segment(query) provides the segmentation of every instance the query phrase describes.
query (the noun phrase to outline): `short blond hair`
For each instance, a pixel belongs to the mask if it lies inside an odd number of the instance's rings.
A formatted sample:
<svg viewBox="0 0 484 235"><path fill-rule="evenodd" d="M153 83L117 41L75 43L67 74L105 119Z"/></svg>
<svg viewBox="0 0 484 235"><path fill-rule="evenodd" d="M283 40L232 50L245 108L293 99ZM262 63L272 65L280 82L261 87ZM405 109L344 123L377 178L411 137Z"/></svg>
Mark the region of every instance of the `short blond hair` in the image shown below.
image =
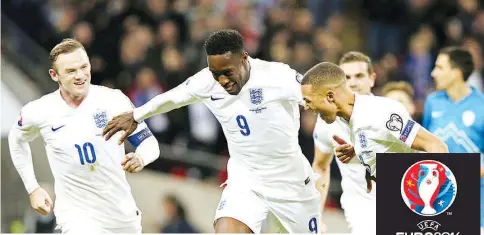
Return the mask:
<svg viewBox="0 0 484 235"><path fill-rule="evenodd" d="M374 69L373 68L371 58L366 55L360 52L355 51L351 51L346 53L340 58L339 63L339 65L341 65L345 63L358 62L363 62L367 64L368 70L368 74L370 75L374 73Z"/></svg>
<svg viewBox="0 0 484 235"><path fill-rule="evenodd" d="M396 82L389 82L384 85L381 92L383 96L385 96L392 91L402 91L408 95L412 100L414 96L414 90L411 85L407 82L403 81L398 81Z"/></svg>
<svg viewBox="0 0 484 235"><path fill-rule="evenodd" d="M344 72L338 65L328 62L323 62L316 65L306 72L302 80L301 85L312 85L316 88L326 86L326 87L330 86L334 86L334 87L338 86L342 84L346 81L346 76Z"/></svg>
<svg viewBox="0 0 484 235"><path fill-rule="evenodd" d="M80 48L81 48L85 51L86 51L83 45L78 41L74 39L70 38L65 38L67 39L64 39L53 48L50 52L49 58L50 60L52 70L53 68L57 73L57 70L55 66L55 63L59 55L63 54L70 53Z"/></svg>

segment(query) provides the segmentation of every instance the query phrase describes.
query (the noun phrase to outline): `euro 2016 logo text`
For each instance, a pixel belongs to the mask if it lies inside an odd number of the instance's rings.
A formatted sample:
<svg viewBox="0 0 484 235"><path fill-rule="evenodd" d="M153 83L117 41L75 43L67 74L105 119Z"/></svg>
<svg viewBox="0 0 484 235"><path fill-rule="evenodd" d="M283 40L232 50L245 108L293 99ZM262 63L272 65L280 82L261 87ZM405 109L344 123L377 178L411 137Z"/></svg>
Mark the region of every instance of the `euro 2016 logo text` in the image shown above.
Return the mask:
<svg viewBox="0 0 484 235"><path fill-rule="evenodd" d="M436 221L430 220L426 220L418 223L417 226L421 231L411 232L396 232L396 235L460 235L460 232L456 232L440 231L441 229L441 224Z"/></svg>
<svg viewBox="0 0 484 235"><path fill-rule="evenodd" d="M446 211L452 204L456 197L457 189L457 185L455 177L451 170L447 166L440 162L432 160L424 160L413 164L405 173L402 179L401 186L401 194L404 201L409 208L418 215L425 216L436 216Z"/></svg>

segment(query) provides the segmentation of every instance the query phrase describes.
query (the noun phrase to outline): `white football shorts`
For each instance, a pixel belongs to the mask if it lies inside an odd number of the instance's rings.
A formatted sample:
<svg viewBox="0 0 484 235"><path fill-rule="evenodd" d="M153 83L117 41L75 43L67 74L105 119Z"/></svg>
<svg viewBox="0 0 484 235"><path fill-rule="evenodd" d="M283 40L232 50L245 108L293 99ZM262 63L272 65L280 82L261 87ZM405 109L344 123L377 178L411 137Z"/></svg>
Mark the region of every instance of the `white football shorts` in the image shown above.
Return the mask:
<svg viewBox="0 0 484 235"><path fill-rule="evenodd" d="M234 185L228 184L223 191L220 201L216 209L216 213L214 221L214 225L219 218L226 217L235 219L245 224L255 233L261 233L262 224L266 219L269 211L276 217L287 232L292 233L320 233L321 221L321 206L320 195L318 192L314 198L306 200L295 200L273 199L265 197L258 193L246 188L238 188ZM307 187L314 187L314 181L313 183Z"/></svg>

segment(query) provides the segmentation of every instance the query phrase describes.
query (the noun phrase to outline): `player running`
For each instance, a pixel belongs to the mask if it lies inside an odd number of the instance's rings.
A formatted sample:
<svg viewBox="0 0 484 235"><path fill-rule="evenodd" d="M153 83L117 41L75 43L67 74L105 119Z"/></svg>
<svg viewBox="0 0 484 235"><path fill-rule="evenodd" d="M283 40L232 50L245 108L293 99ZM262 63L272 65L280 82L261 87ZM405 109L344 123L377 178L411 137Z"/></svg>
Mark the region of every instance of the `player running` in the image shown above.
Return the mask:
<svg viewBox="0 0 484 235"><path fill-rule="evenodd" d="M104 87L91 85L91 67L88 56L83 46L75 39L65 39L50 51L51 67L49 73L52 79L59 84L59 89L25 105L22 109L20 118L9 133L9 144L12 160L29 194L31 206L40 213L46 215L50 213L54 205L46 191L39 186L34 173L31 151L28 143L39 135L43 137L50 167L54 176L56 200L54 210L58 226L64 233L90 234L103 233L141 233L141 214L132 196L130 187L126 179L125 172L137 172L159 157L159 146L157 141L152 135L145 123L140 123L128 139L137 151L125 155L125 148L114 141L105 141L101 132L111 117L134 109L130 101L121 91Z"/></svg>
<svg viewBox="0 0 484 235"><path fill-rule="evenodd" d="M315 186L315 176L308 161L303 154L298 143L298 132L300 125L299 105L302 100L299 80L302 76L285 64L250 58L244 48L242 36L236 30L222 30L214 33L207 39L205 45L208 67L200 71L175 88L154 98L132 112L115 117L107 126L104 131L107 140L120 130L126 131L120 142L137 127L137 123L156 114L165 113L186 105L202 102L209 108L221 124L228 143L230 158L228 164L228 178L214 220L215 232L220 233L242 232L247 233L260 233L262 223L270 211L276 216L287 231L291 233L319 233L321 212L320 207L320 195Z"/></svg>

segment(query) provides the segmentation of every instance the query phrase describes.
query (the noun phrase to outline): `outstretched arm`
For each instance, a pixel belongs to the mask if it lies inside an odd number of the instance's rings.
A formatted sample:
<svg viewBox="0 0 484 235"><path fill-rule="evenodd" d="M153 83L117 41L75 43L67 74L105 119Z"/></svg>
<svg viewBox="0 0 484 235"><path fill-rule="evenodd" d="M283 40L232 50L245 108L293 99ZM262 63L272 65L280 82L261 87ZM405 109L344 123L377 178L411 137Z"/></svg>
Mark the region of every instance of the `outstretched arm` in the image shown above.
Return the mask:
<svg viewBox="0 0 484 235"><path fill-rule="evenodd" d="M421 127L418 132L415 139L412 144L412 149L423 151L430 153L448 153L448 149L446 144L441 140L437 137L429 132L425 128Z"/></svg>
<svg viewBox="0 0 484 235"><path fill-rule="evenodd" d="M127 138L130 135L134 132L141 121L157 114L169 112L170 111L189 104L195 103L199 100L195 96L191 95L185 83L173 89L162 94L158 95L142 106L131 111L114 117L103 130L103 136L107 136L104 139L108 140L115 134L120 131L126 131L119 140L119 144L123 143Z"/></svg>
<svg viewBox="0 0 484 235"><path fill-rule="evenodd" d="M133 114L135 122L140 122L148 118L158 114L165 113L178 108L191 104L195 103L199 100L190 94L186 88L187 87L183 84L177 87L162 94L158 95L149 101L145 104L133 110Z"/></svg>

